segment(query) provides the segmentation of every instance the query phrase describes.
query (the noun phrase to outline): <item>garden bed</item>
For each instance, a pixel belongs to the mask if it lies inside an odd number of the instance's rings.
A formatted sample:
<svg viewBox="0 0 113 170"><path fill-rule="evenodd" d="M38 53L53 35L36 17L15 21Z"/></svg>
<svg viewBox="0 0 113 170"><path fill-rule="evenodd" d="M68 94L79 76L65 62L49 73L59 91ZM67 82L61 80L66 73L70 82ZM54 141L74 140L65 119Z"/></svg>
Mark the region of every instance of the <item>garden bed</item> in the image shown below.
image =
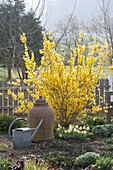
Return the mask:
<svg viewBox="0 0 113 170"><path fill-rule="evenodd" d="M51 141L45 141L36 143L32 143L31 147L29 149L23 150L14 150L13 148L13 144L8 137L7 133L9 126L15 117L7 116L1 116L0 133L0 169L1 167L1 163L3 163L2 159L4 158L10 161L12 166L23 160L28 160L28 158L34 157L34 160L40 160L44 162L44 165L40 165L42 166L46 166L45 170L47 170L47 168L51 164L57 167L57 169L51 169L49 168L48 170L61 170L61 168L64 170L82 170L91 165L97 165L105 168L101 170L106 170L108 165L113 166L113 152L112 154L113 148L113 124L106 124L105 118L104 117L100 117L96 118L88 117L87 118L84 122L79 122L75 125L70 124L68 128L61 127L60 125L56 126L55 127L54 131L55 139ZM92 159L94 154L95 155L99 155L99 161L95 162L87 161ZM13 128L23 127L24 126L20 120ZM76 161L78 157L82 157L82 161L78 164L77 165ZM84 159L83 159L85 154L86 161L84 164ZM18 170L27 170L22 168ZM105 160L107 156L108 160ZM12 170L17 170L15 169L9 169ZM111 167L107 169L110 170ZM29 164L27 161L27 165ZM36 163L35 161L35 165L37 165ZM39 168L36 170L40 170ZM99 169L95 169L93 170L97 170ZM86 154L88 153L89 155ZM2 169L5 170L7 169Z"/></svg>
<svg viewBox="0 0 113 170"><path fill-rule="evenodd" d="M0 135L0 157L3 158L3 157L9 159L13 165L19 160L29 155L33 155L49 161L49 163L53 161L59 164L58 166L66 167L63 169L68 169L66 170L72 169L72 168L76 170L78 168L73 168L74 162L76 157L87 152L95 152L100 154L104 156L105 155L109 155L111 154L109 149L106 144L106 139L104 138L92 138L91 140L83 141L78 141L75 139L61 140L63 139L55 139L52 141L45 141L36 143L32 143L32 145L29 149L23 150L14 150L13 147L13 143L8 139L8 135ZM64 163L65 165L62 164ZM71 165L72 163L72 167Z"/></svg>

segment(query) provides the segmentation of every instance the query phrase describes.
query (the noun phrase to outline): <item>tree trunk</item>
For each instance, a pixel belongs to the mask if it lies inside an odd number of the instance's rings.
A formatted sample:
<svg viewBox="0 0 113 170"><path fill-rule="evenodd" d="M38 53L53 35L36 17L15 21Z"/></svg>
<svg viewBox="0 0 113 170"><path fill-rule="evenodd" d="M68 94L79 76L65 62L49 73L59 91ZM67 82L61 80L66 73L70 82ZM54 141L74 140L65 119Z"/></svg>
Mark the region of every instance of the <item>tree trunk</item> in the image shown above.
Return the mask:
<svg viewBox="0 0 113 170"><path fill-rule="evenodd" d="M11 80L12 79L11 70L11 65L10 63L7 67L8 74L8 78L6 79Z"/></svg>

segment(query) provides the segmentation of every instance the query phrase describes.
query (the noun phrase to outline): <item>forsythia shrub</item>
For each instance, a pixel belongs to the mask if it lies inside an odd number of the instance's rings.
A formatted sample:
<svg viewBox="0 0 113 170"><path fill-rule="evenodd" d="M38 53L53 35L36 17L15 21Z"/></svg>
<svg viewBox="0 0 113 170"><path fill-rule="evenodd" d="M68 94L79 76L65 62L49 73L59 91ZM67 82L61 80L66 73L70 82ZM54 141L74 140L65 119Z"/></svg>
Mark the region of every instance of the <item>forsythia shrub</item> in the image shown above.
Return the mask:
<svg viewBox="0 0 113 170"><path fill-rule="evenodd" d="M70 52L70 58L68 61L68 66L65 65L64 60L64 56L58 53L55 49L55 44L52 40L51 36L49 34L44 36L44 40L43 44L45 49L40 50L40 53L43 54L40 67L37 67L34 58L34 53L32 52L30 57L28 53L28 50L26 42L26 38L25 34L21 35L21 41L23 42L25 49L24 59L27 70L28 75L28 79L25 79L24 82L27 86L27 91L35 101L39 96L45 97L49 105L51 106L55 113L56 119L61 126L69 126L69 124L74 122L75 120L85 116L90 108L95 113L101 110L100 106L96 106L95 99L94 91L98 80L102 72L102 68L101 57L103 56L100 56L102 48L102 44L96 43L84 45L80 43L80 37L82 40L83 34L80 33L79 43L77 43L77 47ZM24 94L20 88L17 98L14 93L9 90L8 94L12 95L15 99L15 100L19 100L20 104L19 108L15 111L27 113L29 109L33 106L33 102L24 99Z"/></svg>

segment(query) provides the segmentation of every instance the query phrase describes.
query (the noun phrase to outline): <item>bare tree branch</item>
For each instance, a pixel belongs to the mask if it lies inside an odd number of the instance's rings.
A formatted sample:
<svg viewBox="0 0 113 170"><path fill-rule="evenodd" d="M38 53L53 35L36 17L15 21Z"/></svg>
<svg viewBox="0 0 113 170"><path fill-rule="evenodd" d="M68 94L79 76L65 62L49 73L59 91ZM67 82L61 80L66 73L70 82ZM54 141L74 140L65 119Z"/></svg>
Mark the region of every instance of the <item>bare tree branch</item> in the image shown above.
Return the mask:
<svg viewBox="0 0 113 170"><path fill-rule="evenodd" d="M64 29L64 31L60 38L57 40L56 45L60 44L59 43L65 35L70 23L72 19L72 17L74 13L76 6L77 0L75 0L74 7L70 17L67 24Z"/></svg>
<svg viewBox="0 0 113 170"><path fill-rule="evenodd" d="M38 10L41 3L41 1L42 1L42 7L40 12L39 15L38 19L40 19L43 14L45 6L45 0L41 0L39 0L37 5L33 13L33 15L35 15L37 11Z"/></svg>
<svg viewBox="0 0 113 170"><path fill-rule="evenodd" d="M42 7L38 18L39 20L42 16L45 8L45 0L43 0L42 5Z"/></svg>

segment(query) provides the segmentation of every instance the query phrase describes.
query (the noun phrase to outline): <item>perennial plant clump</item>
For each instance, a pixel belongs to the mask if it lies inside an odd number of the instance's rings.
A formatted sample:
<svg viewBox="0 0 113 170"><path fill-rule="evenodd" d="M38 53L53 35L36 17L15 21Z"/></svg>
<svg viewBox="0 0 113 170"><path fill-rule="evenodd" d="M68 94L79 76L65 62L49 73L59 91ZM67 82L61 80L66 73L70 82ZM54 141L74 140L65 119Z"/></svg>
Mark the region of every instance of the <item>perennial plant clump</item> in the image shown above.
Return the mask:
<svg viewBox="0 0 113 170"><path fill-rule="evenodd" d="M76 158L75 163L77 165L80 167L85 168L88 166L93 164L93 166L96 162L98 158L99 160L99 154L98 154L94 152L87 152L83 155L80 155L80 156Z"/></svg>
<svg viewBox="0 0 113 170"><path fill-rule="evenodd" d="M76 48L70 50L70 57L68 61L68 65L65 65L64 59L65 59L64 53L58 53L56 49L55 50L56 45L49 33L48 35L44 35L44 39L43 43L44 49L41 49L40 52L43 56L41 60L41 64L38 68L36 65L35 58L33 51L29 56L27 45L27 40L25 34L21 35L21 40L24 45L25 51L24 55L24 59L28 75L28 79L24 79L24 83L27 87L27 91L31 97L35 100L40 96L44 97L52 108L54 110L56 119L61 126L67 127L77 119L86 116L86 113L91 109L92 112L95 113L101 110L101 106L96 106L95 99L95 94L94 92L99 78L102 72L102 61L101 57L102 44L96 42L96 41L92 44L87 43L86 45L82 44L81 45L81 41L78 42ZM24 94L21 87L17 97L9 88L8 95L12 95L14 99L19 101L20 105L16 111L20 113L27 113L32 106L33 106L33 102L24 98ZM80 40L84 35L80 33ZM18 85L20 85L19 81L15 83Z"/></svg>
<svg viewBox="0 0 113 170"><path fill-rule="evenodd" d="M58 138L67 139L72 139L73 138L77 140L84 140L91 135L90 131L89 126L82 126L84 127L76 125L75 126L70 124L69 127L70 128L65 128L60 126L59 124L57 129L56 127L56 133L55 133Z"/></svg>
<svg viewBox="0 0 113 170"><path fill-rule="evenodd" d="M99 125L95 126L92 130L93 134L97 136L108 137L110 134L107 128L101 125Z"/></svg>

